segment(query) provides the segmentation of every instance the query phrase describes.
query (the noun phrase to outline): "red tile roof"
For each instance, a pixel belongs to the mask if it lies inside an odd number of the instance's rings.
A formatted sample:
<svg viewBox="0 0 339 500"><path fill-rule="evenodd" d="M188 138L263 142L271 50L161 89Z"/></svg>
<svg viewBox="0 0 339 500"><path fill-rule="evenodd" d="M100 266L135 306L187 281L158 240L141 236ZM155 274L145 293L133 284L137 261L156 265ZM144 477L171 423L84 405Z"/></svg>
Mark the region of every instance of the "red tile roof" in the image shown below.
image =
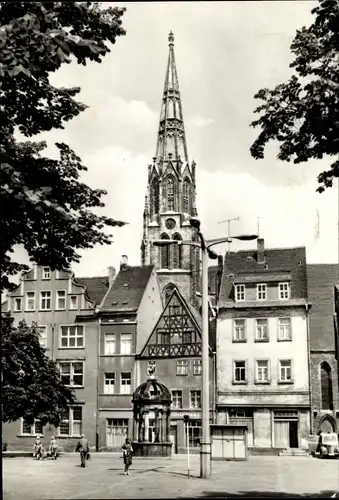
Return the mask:
<svg viewBox="0 0 339 500"><path fill-rule="evenodd" d="M120 270L106 296L101 308L102 311L110 311L137 310L139 306L153 269L153 266L128 266L124 269Z"/></svg>
<svg viewBox="0 0 339 500"><path fill-rule="evenodd" d="M339 264L307 264L308 288L309 299L312 305L310 312L309 324L310 332L310 349L335 349L334 326L333 314L334 312L334 285L338 284L339 280Z"/></svg>
<svg viewBox="0 0 339 500"><path fill-rule="evenodd" d="M305 247L290 248L265 249L265 263L257 263L257 250L249 250L233 252L225 256L224 265L220 295L220 303L228 302L232 300L231 295L232 288L235 277L240 274L244 275L247 274L252 276L256 274L263 276L267 273L270 277L273 272L279 271L285 273L291 273L292 278L291 289L291 299L307 299L306 253Z"/></svg>

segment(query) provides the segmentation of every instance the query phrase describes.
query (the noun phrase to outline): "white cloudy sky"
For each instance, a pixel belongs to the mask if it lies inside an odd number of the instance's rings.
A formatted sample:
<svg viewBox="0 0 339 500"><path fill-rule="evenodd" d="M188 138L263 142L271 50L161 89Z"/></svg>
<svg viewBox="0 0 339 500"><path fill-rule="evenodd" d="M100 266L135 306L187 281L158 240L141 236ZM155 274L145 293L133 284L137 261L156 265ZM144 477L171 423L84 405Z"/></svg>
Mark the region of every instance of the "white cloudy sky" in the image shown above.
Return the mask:
<svg viewBox="0 0 339 500"><path fill-rule="evenodd" d="M226 235L228 224L217 224L222 220L240 216L240 221L232 224L232 233L256 232L258 216L260 219L260 236L265 239L265 246L306 246L308 262L337 262L338 248L337 217L337 187L322 194L316 193L316 175L328 166L329 159L298 165L280 162L276 158L277 148L273 145L267 150L265 160L257 161L251 158L249 148L258 132L248 126L254 118L253 110L257 104L253 96L260 88L273 86L289 78L291 57L289 47L297 29L312 22L311 8L317 4L311 1L252 2L210 2L169 2L129 3L123 20L127 35L119 39L101 65L92 63L86 67L74 65L64 67L53 77L53 82L61 86L81 86L80 99L91 107L60 131L47 134L48 141L61 140L71 145L90 170L84 178L91 186L107 189L105 214L129 222L129 226L114 229L114 244L85 252L80 264L73 265L77 275L103 275L109 265L119 266L120 256L127 253L131 265L140 265L140 244L142 232L142 215L147 177L147 167L155 153L156 138L168 51L168 31L173 30L175 37L175 51L187 136L189 157L197 162L197 208L207 237ZM246 248L250 245L234 241L232 250Z"/></svg>

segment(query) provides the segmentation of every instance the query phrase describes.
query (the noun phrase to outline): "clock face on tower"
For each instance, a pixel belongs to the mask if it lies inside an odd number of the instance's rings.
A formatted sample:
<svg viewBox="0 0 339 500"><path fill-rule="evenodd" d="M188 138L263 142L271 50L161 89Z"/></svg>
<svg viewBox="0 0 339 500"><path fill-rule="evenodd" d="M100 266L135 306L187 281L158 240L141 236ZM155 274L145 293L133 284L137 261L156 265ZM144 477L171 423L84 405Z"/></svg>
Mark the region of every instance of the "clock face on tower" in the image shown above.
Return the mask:
<svg viewBox="0 0 339 500"><path fill-rule="evenodd" d="M174 229L176 225L176 223L174 219L169 218L169 219L166 220L165 225L167 229Z"/></svg>

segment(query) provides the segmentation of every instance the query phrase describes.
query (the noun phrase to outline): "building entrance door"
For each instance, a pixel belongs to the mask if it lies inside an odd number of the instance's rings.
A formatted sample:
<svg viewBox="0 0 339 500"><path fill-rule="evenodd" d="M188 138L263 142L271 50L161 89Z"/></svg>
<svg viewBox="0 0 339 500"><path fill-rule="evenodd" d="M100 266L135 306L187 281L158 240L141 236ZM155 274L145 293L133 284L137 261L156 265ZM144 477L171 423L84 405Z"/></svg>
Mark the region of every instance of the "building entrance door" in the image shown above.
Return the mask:
<svg viewBox="0 0 339 500"><path fill-rule="evenodd" d="M176 454L178 453L177 438L177 425L171 425L170 428L170 440L172 443L172 454Z"/></svg>
<svg viewBox="0 0 339 500"><path fill-rule="evenodd" d="M289 444L290 448L298 448L298 422L296 421L290 421L289 424Z"/></svg>

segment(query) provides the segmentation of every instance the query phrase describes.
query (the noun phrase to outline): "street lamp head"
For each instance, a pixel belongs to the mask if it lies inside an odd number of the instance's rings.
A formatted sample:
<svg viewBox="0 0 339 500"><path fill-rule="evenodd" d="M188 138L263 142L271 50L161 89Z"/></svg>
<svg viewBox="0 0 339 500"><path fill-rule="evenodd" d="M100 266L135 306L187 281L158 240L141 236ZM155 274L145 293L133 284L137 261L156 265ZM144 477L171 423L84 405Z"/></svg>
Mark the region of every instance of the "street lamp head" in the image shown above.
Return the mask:
<svg viewBox="0 0 339 500"><path fill-rule="evenodd" d="M152 241L152 243L154 246L161 247L167 246L173 244L178 244L178 241L174 240L170 240L162 239L160 240L156 240Z"/></svg>
<svg viewBox="0 0 339 500"><path fill-rule="evenodd" d="M259 236L260 235L246 234L244 235L233 236L230 238L244 241L249 241L257 239Z"/></svg>
<svg viewBox="0 0 339 500"><path fill-rule="evenodd" d="M190 218L190 221L191 225L199 231L200 229L200 224L201 224L199 219L195 217L191 217L193 218Z"/></svg>
<svg viewBox="0 0 339 500"><path fill-rule="evenodd" d="M207 248L208 257L211 259L216 260L214 259L218 259L218 254L217 254L213 251L211 249Z"/></svg>

